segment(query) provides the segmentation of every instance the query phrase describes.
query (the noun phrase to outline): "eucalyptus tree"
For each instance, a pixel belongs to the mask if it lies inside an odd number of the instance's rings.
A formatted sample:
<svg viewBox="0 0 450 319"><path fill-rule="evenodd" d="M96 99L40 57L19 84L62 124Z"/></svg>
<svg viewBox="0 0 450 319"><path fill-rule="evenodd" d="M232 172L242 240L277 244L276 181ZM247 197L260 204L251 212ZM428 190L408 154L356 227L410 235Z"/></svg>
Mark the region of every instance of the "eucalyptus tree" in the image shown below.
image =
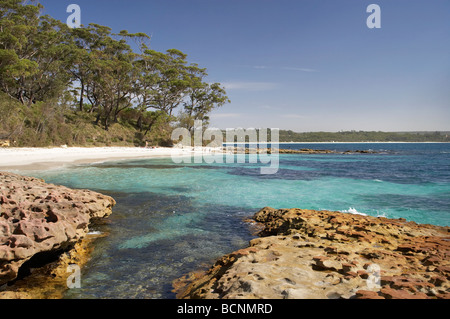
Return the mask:
<svg viewBox="0 0 450 319"><path fill-rule="evenodd" d="M5 0L0 3L0 86L3 91L10 96L29 106L36 102L59 96L68 86L70 79L66 71L65 59L68 55L70 50L67 35L67 26L61 22L48 16L41 16L40 12L43 7L39 4L35 5L26 5L20 0Z"/></svg>
<svg viewBox="0 0 450 319"><path fill-rule="evenodd" d="M119 113L125 109L131 106L131 94L133 91L133 79L135 72L133 65L136 55L127 43L125 39L115 40L109 27L102 26L95 24L89 24L89 34L90 47L89 58L84 60L89 64L82 68L90 71L84 74L86 95L92 106L91 110L95 110L97 114L96 124L102 123L105 129L108 130L111 121L117 121Z"/></svg>
<svg viewBox="0 0 450 319"><path fill-rule="evenodd" d="M23 88L24 94L28 101L28 105L41 101L59 98L68 87L71 79L68 69L68 58L71 54L71 48L67 25L48 16L41 16L41 21L37 29L37 33L28 41L39 51L31 58L38 64L38 69L31 76L24 78L21 82Z"/></svg>
<svg viewBox="0 0 450 319"><path fill-rule="evenodd" d="M29 115L39 121L36 125L29 121L32 127L36 126L36 132L42 132L49 121L52 112L59 114L58 122L64 123L64 117L73 118L62 105L71 91L76 97L70 111L88 112L93 114L79 117L85 119L96 116L95 123L108 130L112 122L128 121L133 123L144 137L152 130L160 131L157 135L163 137L176 119L174 115L176 110L181 110L180 121L191 130L195 120L202 120L205 125L209 120L209 115L212 110L223 105L229 101L225 91L218 83L208 83L206 70L195 64L188 64L187 55L176 49L170 49L162 53L149 48L150 37L144 33L130 33L125 30L113 35L111 28L94 23L78 28L71 29L64 23L41 13L43 6L36 1L29 4L21 0L0 0L0 90L10 97L19 101L24 107L24 119ZM134 41L141 52L133 52L129 41Z"/></svg>
<svg viewBox="0 0 450 319"><path fill-rule="evenodd" d="M38 49L30 45L28 40L37 33L37 29L39 24L39 12L42 6L32 6L34 5L23 6L20 0L9 0L7 1L2 1L0 7L0 82L2 90L11 97L19 100L22 104L26 103L25 93L21 84L27 78L35 74L38 70L38 64L31 59L38 53Z"/></svg>
<svg viewBox="0 0 450 319"><path fill-rule="evenodd" d="M84 99L87 91L87 87L89 84L89 79L92 74L92 54L91 54L94 44L95 38L93 35L91 27L89 25L88 27L76 28L71 29L72 43L72 53L69 59L69 68L73 81L80 85L79 90L78 111L84 111ZM95 109L94 104L95 104L91 99L91 106L90 110L91 112Z"/></svg>
<svg viewBox="0 0 450 319"><path fill-rule="evenodd" d="M172 116L175 109L182 104L187 89L190 83L186 68L187 60L186 62L187 55L176 49L170 49L163 53L151 50L147 50L146 53L150 58L150 63L151 67L154 71L154 78L156 81L155 85L151 91L151 98L148 102L148 107L161 110L170 116Z"/></svg>
<svg viewBox="0 0 450 319"><path fill-rule="evenodd" d="M194 127L194 121L199 120L203 121L203 126L206 127L209 123L209 115L213 109L223 106L225 104L230 102L225 90L219 83L208 83L205 79L208 75L205 68L201 68L196 64L192 64L186 68L188 74L189 82L185 96L183 113L180 114L180 121L190 132Z"/></svg>

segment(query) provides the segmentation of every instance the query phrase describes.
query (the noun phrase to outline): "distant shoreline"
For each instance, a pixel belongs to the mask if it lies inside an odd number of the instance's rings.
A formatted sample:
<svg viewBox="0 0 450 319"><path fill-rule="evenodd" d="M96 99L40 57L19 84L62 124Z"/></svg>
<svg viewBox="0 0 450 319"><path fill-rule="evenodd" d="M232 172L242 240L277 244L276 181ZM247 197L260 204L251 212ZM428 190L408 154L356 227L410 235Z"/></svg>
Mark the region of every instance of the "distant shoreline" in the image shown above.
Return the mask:
<svg viewBox="0 0 450 319"><path fill-rule="evenodd" d="M337 142L334 141L330 142L268 142L265 144L426 144L430 143L437 144L446 144L450 143L450 142L396 142L398 141L392 142L379 142L381 141L373 142ZM264 143L252 142L237 142L233 143L223 143L223 145L227 145L246 144L262 144Z"/></svg>

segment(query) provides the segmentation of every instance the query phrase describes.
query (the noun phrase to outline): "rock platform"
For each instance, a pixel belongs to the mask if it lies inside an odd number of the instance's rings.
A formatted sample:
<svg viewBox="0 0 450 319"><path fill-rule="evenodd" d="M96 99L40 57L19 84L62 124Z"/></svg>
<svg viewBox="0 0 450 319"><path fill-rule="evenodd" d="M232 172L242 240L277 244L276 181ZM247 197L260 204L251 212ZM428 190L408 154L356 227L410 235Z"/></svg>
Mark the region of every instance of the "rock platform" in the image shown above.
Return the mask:
<svg viewBox="0 0 450 319"><path fill-rule="evenodd" d="M95 221L102 219L110 215L115 202L113 198L88 190L77 190L45 183L43 180L31 177L26 177L10 173L0 172L0 285L9 284L17 278L20 271L31 263L43 263L46 259L50 260L58 257L63 252L67 252L76 247L87 235L89 231L89 225Z"/></svg>
<svg viewBox="0 0 450 319"><path fill-rule="evenodd" d="M450 228L430 225L423 225L401 219L391 219L336 212L295 209L275 209L266 207L254 215L252 222L260 225L259 238L253 239L248 247L222 257L207 272L191 273L173 283L179 299L327 299L331 298L390 299L450 299Z"/></svg>

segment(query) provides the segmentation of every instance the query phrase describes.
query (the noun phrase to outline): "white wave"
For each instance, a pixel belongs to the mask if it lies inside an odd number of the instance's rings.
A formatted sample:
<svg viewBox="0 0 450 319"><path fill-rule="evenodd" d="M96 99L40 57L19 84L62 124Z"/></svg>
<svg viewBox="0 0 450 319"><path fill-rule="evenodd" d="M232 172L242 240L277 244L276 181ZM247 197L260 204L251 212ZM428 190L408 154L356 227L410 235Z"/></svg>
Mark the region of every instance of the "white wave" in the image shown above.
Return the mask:
<svg viewBox="0 0 450 319"><path fill-rule="evenodd" d="M375 179L373 181L378 182L382 182L384 181L379 179Z"/></svg>
<svg viewBox="0 0 450 319"><path fill-rule="evenodd" d="M386 212L380 213L378 212L376 217L382 217L387 218L386 214L384 213Z"/></svg>
<svg viewBox="0 0 450 319"><path fill-rule="evenodd" d="M87 235L100 235L103 233L99 231L90 231L92 232L88 232Z"/></svg>
<svg viewBox="0 0 450 319"><path fill-rule="evenodd" d="M355 208L351 207L347 210L341 210L342 213L348 213L358 215L366 216L368 215L357 211Z"/></svg>

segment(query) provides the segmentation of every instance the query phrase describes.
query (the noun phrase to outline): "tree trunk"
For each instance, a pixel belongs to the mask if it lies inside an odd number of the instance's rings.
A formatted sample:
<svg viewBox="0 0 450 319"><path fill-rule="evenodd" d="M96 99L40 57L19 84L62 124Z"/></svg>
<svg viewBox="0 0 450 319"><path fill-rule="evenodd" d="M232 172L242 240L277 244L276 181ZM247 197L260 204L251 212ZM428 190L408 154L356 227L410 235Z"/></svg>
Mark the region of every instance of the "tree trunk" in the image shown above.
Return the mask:
<svg viewBox="0 0 450 319"><path fill-rule="evenodd" d="M23 104L21 105L25 105L24 95L23 94L23 90L20 90L19 93L18 97L19 101Z"/></svg>
<svg viewBox="0 0 450 319"><path fill-rule="evenodd" d="M101 115L100 112L99 112L96 118L95 125L99 125Z"/></svg>
<svg viewBox="0 0 450 319"><path fill-rule="evenodd" d="M104 126L106 131L110 130L109 129L109 116L105 116L104 121Z"/></svg>
<svg viewBox="0 0 450 319"><path fill-rule="evenodd" d="M143 133L143 137L145 137L151 129L154 123L154 121L152 121L148 126L148 127L144 134Z"/></svg>
<svg viewBox="0 0 450 319"><path fill-rule="evenodd" d="M83 111L83 107L84 91L85 89L84 84L82 81L81 86L80 98L79 107L79 111L81 112Z"/></svg>
<svg viewBox="0 0 450 319"><path fill-rule="evenodd" d="M29 98L28 105L29 108L31 108L31 107L33 103L33 94L32 92Z"/></svg>
<svg viewBox="0 0 450 319"><path fill-rule="evenodd" d="M137 121L137 126L140 132L141 130L142 132L143 127L142 129L142 114L139 114L139 117Z"/></svg>

